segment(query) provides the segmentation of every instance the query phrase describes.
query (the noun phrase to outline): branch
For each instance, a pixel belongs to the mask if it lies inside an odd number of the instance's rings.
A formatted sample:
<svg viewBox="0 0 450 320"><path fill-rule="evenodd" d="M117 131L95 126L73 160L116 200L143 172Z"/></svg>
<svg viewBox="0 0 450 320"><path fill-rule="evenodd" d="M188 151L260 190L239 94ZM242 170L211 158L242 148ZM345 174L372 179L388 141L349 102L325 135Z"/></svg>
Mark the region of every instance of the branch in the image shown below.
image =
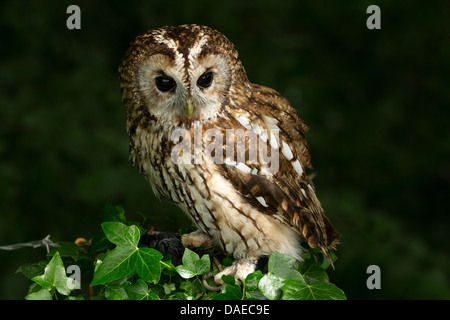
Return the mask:
<svg viewBox="0 0 450 320"><path fill-rule="evenodd" d="M50 235L47 235L46 237L41 240L26 242L28 243L19 243L10 245L0 246L0 250L10 250L8 251L20 249L26 247L38 248L39 247L45 247L47 251L47 253L49 252L51 248L57 247L61 247L58 243L54 243L51 239L50 241Z"/></svg>

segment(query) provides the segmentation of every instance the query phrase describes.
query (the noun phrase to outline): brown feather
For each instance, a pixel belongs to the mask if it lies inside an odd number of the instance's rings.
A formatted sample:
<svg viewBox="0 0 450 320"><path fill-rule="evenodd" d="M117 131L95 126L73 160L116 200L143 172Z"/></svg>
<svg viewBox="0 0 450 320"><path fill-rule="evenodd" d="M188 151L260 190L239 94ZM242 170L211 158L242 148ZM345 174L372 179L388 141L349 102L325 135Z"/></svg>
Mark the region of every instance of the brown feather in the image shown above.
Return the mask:
<svg viewBox="0 0 450 320"><path fill-rule="evenodd" d="M295 171L290 162L280 155L280 168L271 180L264 176L245 173L224 164L223 174L232 181L239 192L248 198L250 203L267 214L281 216L282 220L294 227L311 248L317 247L331 260L328 248L334 248L339 242L339 234L325 215L319 201L316 196L312 182L304 172L300 177ZM249 100L247 109L253 121L263 125L262 116L270 116L278 121L277 125L280 130L280 139L286 141L294 154L294 159L299 159L303 168L312 168L310 152L305 136L308 127L290 104L287 99L274 90L263 86L252 84L252 95ZM263 207L255 198L263 196L269 207ZM233 122L233 126L239 125Z"/></svg>

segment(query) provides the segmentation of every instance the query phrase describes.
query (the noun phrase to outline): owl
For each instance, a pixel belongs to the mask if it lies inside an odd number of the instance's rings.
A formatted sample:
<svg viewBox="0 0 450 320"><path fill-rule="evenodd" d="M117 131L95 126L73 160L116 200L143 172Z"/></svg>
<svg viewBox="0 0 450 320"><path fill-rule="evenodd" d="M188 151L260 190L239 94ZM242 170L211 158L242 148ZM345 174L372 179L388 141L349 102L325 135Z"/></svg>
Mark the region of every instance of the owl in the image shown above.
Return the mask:
<svg viewBox="0 0 450 320"><path fill-rule="evenodd" d="M285 97L273 89L249 82L235 46L222 33L206 26L192 24L156 28L136 37L131 43L122 60L119 69L121 93L127 116L126 124L130 140L130 160L148 180L156 197L170 199L191 219L199 230L182 236L183 245L205 246L216 245L226 254L234 257L234 263L215 276L215 281L220 284L223 273L244 280L249 273L254 272L259 258L277 251L301 260L303 243L312 248L318 248L331 260L329 250L339 243L339 234L325 215L306 170L312 168L310 154L305 135L308 127Z"/></svg>

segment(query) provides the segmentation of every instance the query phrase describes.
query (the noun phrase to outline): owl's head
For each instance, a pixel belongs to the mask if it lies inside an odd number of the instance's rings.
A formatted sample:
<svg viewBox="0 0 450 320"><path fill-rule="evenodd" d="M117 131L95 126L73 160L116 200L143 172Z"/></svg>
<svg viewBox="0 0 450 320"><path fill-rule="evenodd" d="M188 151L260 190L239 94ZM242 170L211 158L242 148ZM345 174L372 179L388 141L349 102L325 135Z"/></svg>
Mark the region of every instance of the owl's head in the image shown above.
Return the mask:
<svg viewBox="0 0 450 320"><path fill-rule="evenodd" d="M249 92L249 84L243 67L238 57L237 51L232 43L223 34L206 26L194 25L180 25L163 27L151 30L139 36L132 41L122 61L119 69L123 101L129 116L137 116L137 112L143 112L160 122L184 124L197 120L205 120L212 119L217 116L225 105L235 103L233 97L245 98Z"/></svg>

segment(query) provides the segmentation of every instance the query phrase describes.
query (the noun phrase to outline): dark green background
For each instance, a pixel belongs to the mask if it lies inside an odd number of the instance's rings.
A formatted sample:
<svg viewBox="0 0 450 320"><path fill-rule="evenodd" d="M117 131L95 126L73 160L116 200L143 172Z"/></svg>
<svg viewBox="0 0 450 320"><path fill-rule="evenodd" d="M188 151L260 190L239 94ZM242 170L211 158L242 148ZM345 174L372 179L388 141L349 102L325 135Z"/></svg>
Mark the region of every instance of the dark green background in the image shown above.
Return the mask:
<svg viewBox="0 0 450 320"><path fill-rule="evenodd" d="M2 1L0 8L0 245L38 240L50 233L53 241L72 240L80 236L88 238L98 230L105 204L122 204L131 219L142 220L141 213L161 230L176 230L188 221L169 201L156 201L146 181L128 161L128 139L125 128L125 112L121 102L117 70L122 55L133 37L153 27L189 23L205 24L220 30L236 44L250 81L275 88L287 97L310 126L308 137L315 167L317 193L328 215L342 234L335 271L330 271L330 280L343 289L349 299L450 299L450 260L448 247L450 178L449 91L450 60L449 21L450 3L446 1L401 2L397 1L111 1ZM21 299L26 295L28 282L15 270L23 263L45 259L45 249L26 249L0 252L0 299ZM368 30L366 9L372 3L381 7L382 30ZM66 9L71 3L81 6L81 30L68 30ZM368 290L366 268L373 263L381 268L381 290Z"/></svg>

